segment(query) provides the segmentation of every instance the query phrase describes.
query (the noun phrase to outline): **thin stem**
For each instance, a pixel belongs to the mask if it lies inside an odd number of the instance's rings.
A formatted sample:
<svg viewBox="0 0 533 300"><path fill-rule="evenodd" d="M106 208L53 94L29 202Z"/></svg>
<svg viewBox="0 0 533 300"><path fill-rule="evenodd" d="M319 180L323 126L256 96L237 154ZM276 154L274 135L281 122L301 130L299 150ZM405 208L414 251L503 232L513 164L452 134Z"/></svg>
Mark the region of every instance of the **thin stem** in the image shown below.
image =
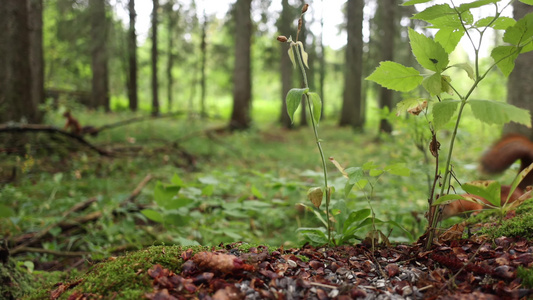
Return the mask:
<svg viewBox="0 0 533 300"><path fill-rule="evenodd" d="M326 197L326 214L327 224L328 242L332 243L331 242L331 230L329 210L330 196L330 190L328 186L327 174L327 170L325 157L318 134L317 124L315 123L315 119L313 114L313 110L311 106L311 102L307 93L306 92L305 97L307 103L311 118L312 125L314 133L316 143L321 157L324 176L324 182ZM293 52L296 52L296 55L304 81L304 86L307 90L309 88L306 73L304 67L303 61L301 56L299 47L291 45Z"/></svg>

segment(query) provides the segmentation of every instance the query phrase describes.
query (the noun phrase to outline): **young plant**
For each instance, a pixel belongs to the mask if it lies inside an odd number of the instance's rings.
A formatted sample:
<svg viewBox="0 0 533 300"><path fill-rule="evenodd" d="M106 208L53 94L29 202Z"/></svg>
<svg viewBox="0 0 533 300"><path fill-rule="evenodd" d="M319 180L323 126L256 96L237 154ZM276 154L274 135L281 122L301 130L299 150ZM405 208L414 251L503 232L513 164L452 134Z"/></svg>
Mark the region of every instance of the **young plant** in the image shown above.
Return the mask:
<svg viewBox="0 0 533 300"><path fill-rule="evenodd" d="M437 198L447 197L452 187L451 180L454 176L452 170L452 155L461 118L465 107L469 105L475 118L485 123L503 125L511 120L531 127L530 115L528 111L506 103L491 100L471 99L472 93L496 65L506 77L514 69L514 61L519 54L533 50L533 13L529 14L517 21L511 18L501 16L502 11L510 5L512 1L500 6L497 0L481 0L456 6L451 0L451 4L434 4L412 17L430 23L432 28L438 29L434 39L409 28L409 37L412 51L417 61L425 71L423 75L416 69L389 61L383 61L367 79L375 82L386 88L407 93L412 91L421 85L428 93L430 97L415 97L404 100L398 104L398 112L407 111L418 116L422 111L426 117L432 134L430 150L436 160L435 176L428 200L430 209L433 213L428 213L427 248L431 246L436 226L439 219L440 209L431 209ZM506 45L495 47L490 54L494 62L485 70L480 70L480 58L481 42L488 29L504 30L503 39ZM439 172L439 143L436 137L439 129L449 122L457 111L457 116L447 152L443 176ZM474 49L474 67L467 63L450 65L449 56L465 34ZM444 73L452 68L458 68L464 70L472 82L466 92L459 91L454 85L450 76ZM496 13L492 16L475 20L471 10L489 5L494 6ZM429 2L429 0L413 0L404 2L403 6ZM431 108L432 118L428 118L428 108ZM521 0L525 3L533 4L531 0ZM476 42L473 37L476 32L479 38ZM440 193L435 191L440 181ZM442 98L441 94L448 94L447 98ZM457 199L458 195L448 197Z"/></svg>
<svg viewBox="0 0 533 300"><path fill-rule="evenodd" d="M304 84L304 88L293 88L287 94L286 98L287 110L292 122L294 122L294 114L300 104L303 97L309 111L315 139L321 158L324 177L324 186L311 188L308 192L308 197L317 209L320 207L325 195L326 225L328 243L332 245L331 232L330 212L329 208L331 196L331 189L328 185L328 179L325 156L321 145L321 141L318 135L318 126L320 118L322 103L320 97L317 93L309 91L309 87L305 67L309 68L307 63L308 59L308 54L306 53L302 42L297 40L302 29L303 17L309 6L307 3L302 8L300 17L298 20L298 28L296 38L293 42L292 37L279 36L277 40L283 43L289 43L289 48L288 53L294 67L299 67L303 78Z"/></svg>

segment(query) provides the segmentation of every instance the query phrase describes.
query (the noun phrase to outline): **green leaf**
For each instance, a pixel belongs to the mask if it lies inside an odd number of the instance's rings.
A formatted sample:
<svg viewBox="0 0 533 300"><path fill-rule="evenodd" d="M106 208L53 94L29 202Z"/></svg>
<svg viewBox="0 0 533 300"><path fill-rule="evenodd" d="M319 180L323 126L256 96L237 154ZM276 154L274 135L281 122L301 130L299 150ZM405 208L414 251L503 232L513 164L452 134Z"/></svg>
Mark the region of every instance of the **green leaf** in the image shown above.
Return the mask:
<svg viewBox="0 0 533 300"><path fill-rule="evenodd" d="M529 5L533 5L533 0L518 0L521 2Z"/></svg>
<svg viewBox="0 0 533 300"><path fill-rule="evenodd" d="M294 122L294 114L297 109L301 103L303 94L308 92L309 88L293 88L288 92L286 97L287 111L289 115L292 122L293 124Z"/></svg>
<svg viewBox="0 0 533 300"><path fill-rule="evenodd" d="M470 79L474 80L474 71L471 65L467 63L461 63L459 64L455 64L449 67L453 67L463 69L467 74Z"/></svg>
<svg viewBox="0 0 533 300"><path fill-rule="evenodd" d="M296 68L297 66L295 60L294 54L295 48L297 51L297 47L294 47L291 45L288 50L288 54L293 66L293 68Z"/></svg>
<svg viewBox="0 0 533 300"><path fill-rule="evenodd" d="M474 195L479 196L490 202L492 204L497 207L501 206L501 185L496 181L477 181L479 182L466 183L462 185L463 190L468 193Z"/></svg>
<svg viewBox="0 0 533 300"><path fill-rule="evenodd" d="M440 129L450 120L457 109L458 105L461 102L458 100L444 100L434 104L432 112L433 116L433 120L435 128Z"/></svg>
<svg viewBox="0 0 533 300"><path fill-rule="evenodd" d="M184 187L186 186L179 176L178 174L174 174L171 180L171 183L176 186Z"/></svg>
<svg viewBox="0 0 533 300"><path fill-rule="evenodd" d="M163 219L162 215L158 212L150 209L143 209L145 210L141 210L141 213L149 219L155 222L159 223L163 223Z"/></svg>
<svg viewBox="0 0 533 300"><path fill-rule="evenodd" d="M445 50L448 54L452 52L456 47L460 41L463 36L465 32L464 30L455 28L442 28L436 33L435 37L435 41L439 43Z"/></svg>
<svg viewBox="0 0 533 300"><path fill-rule="evenodd" d="M406 67L400 64L390 61L383 61L370 76L367 77L366 80L374 81L384 87L390 89L403 92L407 92L413 90L421 83L423 79L418 70L410 67Z"/></svg>
<svg viewBox="0 0 533 300"><path fill-rule="evenodd" d="M425 3L429 2L430 1L432 0L411 0L406 2L405 2L401 5L404 6L408 6L416 4Z"/></svg>
<svg viewBox="0 0 533 300"><path fill-rule="evenodd" d="M422 82L423 87L432 95L439 95L442 91L441 73L434 73L434 74L430 76L425 78Z"/></svg>
<svg viewBox="0 0 533 300"><path fill-rule="evenodd" d="M516 20L512 18L508 17L501 17L501 16L494 20L494 17L489 17L483 18L477 21L475 24L476 27L485 27L489 26L495 29L500 30L504 30L516 24Z"/></svg>
<svg viewBox="0 0 533 300"><path fill-rule="evenodd" d="M373 177L376 177L382 174L383 174L384 171L380 169L372 169L369 171L369 175Z"/></svg>
<svg viewBox="0 0 533 300"><path fill-rule="evenodd" d="M526 43L530 41L533 36L533 13L529 13L519 20L512 26L506 29L503 37L503 41L510 44L517 46L522 46Z"/></svg>
<svg viewBox="0 0 533 300"><path fill-rule="evenodd" d="M301 233L304 237L305 238L315 244L320 245L326 244L330 241L328 241L327 236L325 232L324 233L325 229L321 228L299 228L298 227L297 232Z"/></svg>
<svg viewBox="0 0 533 300"><path fill-rule="evenodd" d="M469 200L467 199L461 195L457 194L446 194L448 195L441 196L432 203L432 207L433 206L444 204L447 204L453 201L458 200Z"/></svg>
<svg viewBox="0 0 533 300"><path fill-rule="evenodd" d="M424 98L409 98L401 101L396 105L396 115L398 116L402 113L413 109L419 107L424 110L426 106L427 108L428 99Z"/></svg>
<svg viewBox="0 0 533 300"><path fill-rule="evenodd" d="M478 100L472 99L467 102L471 107L474 117L479 120L485 123L490 124L502 125L511 121L531 127L531 119L529 110L526 110L507 103L489 100Z"/></svg>
<svg viewBox="0 0 533 300"><path fill-rule="evenodd" d="M386 167L385 166L385 171L389 173L389 174L401 176L410 176L410 169L406 167L406 164L404 163L397 163L395 164L390 165Z"/></svg>
<svg viewBox="0 0 533 300"><path fill-rule="evenodd" d="M0 218L7 218L11 217L15 215L14 211L9 207L5 205L1 204L0 205Z"/></svg>
<svg viewBox="0 0 533 300"><path fill-rule="evenodd" d="M427 37L422 34L418 33L411 28L409 28L409 35L412 51L420 65L427 69L437 72L440 72L446 68L449 62L448 54L446 52L443 47L432 39Z"/></svg>
<svg viewBox="0 0 533 300"><path fill-rule="evenodd" d="M463 23L467 24L471 24L473 21L473 16L470 11L466 11L461 14L461 19L457 13L452 14L448 14L444 16L431 20L431 24L430 28L463 28Z"/></svg>
<svg viewBox="0 0 533 300"><path fill-rule="evenodd" d="M347 173L349 180L348 178L348 183L353 184L361 180L362 179L364 179L364 173L362 168L360 167L352 167L345 169L346 174Z"/></svg>
<svg viewBox="0 0 533 300"><path fill-rule="evenodd" d="M312 104L313 110L313 116L316 124L319 124L320 118L321 116L322 102L319 95L317 93L313 92L309 92L308 95L309 98Z"/></svg>
<svg viewBox="0 0 533 300"><path fill-rule="evenodd" d="M442 17L446 15L456 15L456 11L447 4L440 4L438 5L434 5L427 8L421 12L416 14L411 18L413 19L417 19L427 21L430 23L431 20Z"/></svg>
<svg viewBox="0 0 533 300"><path fill-rule="evenodd" d="M522 180L531 172L533 168L533 164L531 164L525 168L516 176L511 185L510 191L509 191L507 199L505 199L505 203L507 203L510 198Z"/></svg>
<svg viewBox="0 0 533 300"><path fill-rule="evenodd" d="M468 3L462 4L458 7L458 11L461 12L463 12L469 10L473 8L476 8L500 1L501 0L478 0Z"/></svg>
<svg viewBox="0 0 533 300"><path fill-rule="evenodd" d="M264 199L264 195L253 185L252 184L251 191L252 195L253 195L258 199Z"/></svg>
<svg viewBox="0 0 533 300"><path fill-rule="evenodd" d="M178 194L181 188L180 186L170 185L164 185L160 182L158 182L154 190L154 199L157 204L161 207L168 209L168 207L172 205L172 201Z"/></svg>
<svg viewBox="0 0 533 300"><path fill-rule="evenodd" d="M342 229L343 234L346 233L348 228L353 227L357 227L356 223L361 221L366 218L370 216L372 210L368 209L360 209L362 210L352 211L346 220L343 225L343 231Z"/></svg>
<svg viewBox="0 0 533 300"><path fill-rule="evenodd" d="M303 44L301 41L299 41L296 43L299 48L300 48L301 57L304 64L307 68L308 69L309 69L308 62L308 54L305 52Z"/></svg>
<svg viewBox="0 0 533 300"><path fill-rule="evenodd" d="M514 46L498 46L492 50L491 55L494 60L499 68L506 77L511 73L514 68L516 59L519 53L518 49Z"/></svg>

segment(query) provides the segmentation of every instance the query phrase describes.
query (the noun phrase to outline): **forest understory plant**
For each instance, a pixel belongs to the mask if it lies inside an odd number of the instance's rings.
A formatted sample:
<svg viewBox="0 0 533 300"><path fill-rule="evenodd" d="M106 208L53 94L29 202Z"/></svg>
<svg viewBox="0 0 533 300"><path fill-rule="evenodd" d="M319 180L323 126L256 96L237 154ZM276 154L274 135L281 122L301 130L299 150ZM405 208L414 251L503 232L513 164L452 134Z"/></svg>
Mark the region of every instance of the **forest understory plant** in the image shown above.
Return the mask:
<svg viewBox="0 0 533 300"><path fill-rule="evenodd" d="M431 246L442 210L431 208L462 198L452 193L455 189L452 180L457 178L453 170L453 152L463 111L469 104L475 118L484 123L501 125L513 121L531 127L530 115L528 111L503 102L481 99L473 99L472 94L491 70L497 66L506 77L510 74L514 67L518 54L533 50L533 13L528 14L518 21L500 14L511 5L513 1L481 0L455 6L454 2L431 5L411 18L428 22L430 27L437 30L435 37L426 36L409 27L409 38L412 51L418 63L425 70L424 74L414 68L390 61L383 61L367 79L375 82L386 88L405 93L411 93L411 97L400 102L397 107L398 113L408 112L414 115L422 113L425 117L432 137L428 147L435 160L435 170L433 183L428 200L428 226L425 236L427 249ZM480 70L480 58L481 42L488 29L503 30L503 41L505 45L493 47L491 54L493 62L486 70ZM465 34L474 51L474 67L467 63L450 64L449 57ZM456 115L448 148L444 154L445 161L443 170L439 166L440 143L437 139L438 133ZM458 68L465 71L472 83L466 92L460 91L452 82L452 77L443 73L452 68ZM475 20L472 10L493 5L495 13L491 16ZM413 0L404 2L404 6L430 2L428 0ZM413 92L419 86L423 87L429 96L420 96ZM532 0L520 0L526 4L533 5ZM471 192L485 193L480 189L470 189ZM465 184L463 188L466 191L470 188ZM498 190L494 184L493 189Z"/></svg>

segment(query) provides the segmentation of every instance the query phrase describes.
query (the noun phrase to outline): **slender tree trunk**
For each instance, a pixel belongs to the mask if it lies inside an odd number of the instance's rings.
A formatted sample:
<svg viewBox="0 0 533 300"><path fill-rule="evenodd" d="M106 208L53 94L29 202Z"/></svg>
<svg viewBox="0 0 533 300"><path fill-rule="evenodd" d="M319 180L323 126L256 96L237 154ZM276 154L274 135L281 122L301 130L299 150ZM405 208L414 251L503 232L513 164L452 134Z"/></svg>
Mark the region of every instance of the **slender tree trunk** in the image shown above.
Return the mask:
<svg viewBox="0 0 533 300"><path fill-rule="evenodd" d="M152 48L151 52L152 58L152 115L155 116L159 115L160 111L159 109L158 88L158 73L157 75L158 68L157 64L158 64L157 36L158 26L158 18L159 0L153 0L152 23Z"/></svg>
<svg viewBox="0 0 533 300"><path fill-rule="evenodd" d="M395 32L396 8L397 5L396 0L380 0L382 8L383 15L381 19L382 21L382 35L381 50L382 54L381 61L393 61ZM393 91L380 86L379 103L380 110L386 107L391 111L393 107ZM390 134L392 131L392 125L385 118L380 121L379 131Z"/></svg>
<svg viewBox="0 0 533 300"><path fill-rule="evenodd" d="M128 45L128 59L129 63L128 82L128 89L129 107L131 111L137 111L138 107L138 98L137 75L137 44L136 37L137 39L135 28L136 21L135 0L129 0L128 6L129 12L129 18Z"/></svg>
<svg viewBox="0 0 533 300"><path fill-rule="evenodd" d="M531 71L533 68L533 52L528 52L519 55L515 62L515 66L508 79L507 87L508 89L507 98L507 102L530 111L533 118L533 72ZM529 137L529 139L533 140L533 130L517 123L512 122L505 125L503 132L504 134L513 133L519 133ZM533 6L527 5L516 0L513 4L514 19L522 19L527 14L533 12Z"/></svg>
<svg viewBox="0 0 533 300"><path fill-rule="evenodd" d="M345 55L346 59L345 67L343 103L339 126L351 126L355 129L362 130L364 125L363 121L364 111L362 111L363 101L361 93L362 83L362 51L363 47L362 32L362 27L364 0L348 0L347 5L347 32L348 38Z"/></svg>
<svg viewBox="0 0 533 300"><path fill-rule="evenodd" d="M31 80L32 89L31 87L32 106L38 109L33 110L34 116L30 117L36 123L40 123L42 120L42 115L38 108L40 104L44 103L44 70L43 47L43 0L28 0L28 13L29 11L28 25L30 32L30 58Z"/></svg>
<svg viewBox="0 0 533 300"><path fill-rule="evenodd" d="M307 108L306 110L307 105L305 101L305 96L302 96L301 104L300 109L300 122L299 126L306 126L308 125L307 118ZM307 29L305 20L302 20L302 28L299 37L300 41L304 44L304 48L309 52L309 48L310 46L306 44L307 36ZM306 4L306 0L301 0L301 7ZM301 84L300 82L302 89L305 85L305 84L302 78ZM308 65L310 65L310 63L308 60ZM309 73L310 69L308 72L308 76L310 74Z"/></svg>
<svg viewBox="0 0 533 300"><path fill-rule="evenodd" d="M92 108L103 107L106 111L110 111L109 102L108 71L107 68L107 50L106 46L107 38L107 26L106 15L105 0L89 0L89 5L91 9L91 54L92 58L91 62L92 74L92 83L91 106Z"/></svg>
<svg viewBox="0 0 533 300"><path fill-rule="evenodd" d="M208 18L204 9L203 16L204 20L203 21L201 41L200 49L201 53L201 76L200 80L201 96L200 100L201 108L201 117L203 118L207 115L206 108L206 69L207 47L206 34L208 23Z"/></svg>
<svg viewBox="0 0 533 300"><path fill-rule="evenodd" d="M28 27L28 7L26 1L16 0L2 0L0 7L0 123L4 123L10 121L18 122L23 121L34 123L39 121L37 109L32 100L32 85L31 81L32 75L30 67L30 37Z"/></svg>
<svg viewBox="0 0 533 300"><path fill-rule="evenodd" d="M167 39L168 48L167 55L168 55L167 60L167 71L166 69L168 83L167 84L168 111L170 112L172 111L173 99L173 89L174 79L172 73L174 62L174 54L173 52L174 48L173 39L174 41L174 36L175 18L173 8L173 1L169 1L167 4L168 28Z"/></svg>
<svg viewBox="0 0 533 300"><path fill-rule="evenodd" d="M288 92L293 86L293 82L292 75L293 67L286 47L281 47L281 57L280 66L282 86L281 95L281 104L282 102L280 117L280 122L283 128L293 128L293 125L287 112L287 105L285 99ZM278 30L281 35L288 35L292 32L291 25L294 18L292 11L294 11L290 5L288 0L282 0L282 10L280 20L278 24Z"/></svg>
<svg viewBox="0 0 533 300"><path fill-rule="evenodd" d="M319 87L318 92L320 97L322 101L321 114L321 119L322 121L325 117L324 109L325 105L325 97L324 93L325 77L326 73L325 72L325 49L323 41L324 27L324 22L323 13L321 13L320 26L321 26L320 37L319 41L320 55L318 56L319 64ZM322 0L322 6L324 2Z"/></svg>
<svg viewBox="0 0 533 300"><path fill-rule="evenodd" d="M252 87L251 78L251 44L252 32L251 9L251 0L237 0L235 8L235 61L233 77L233 108L229 126L231 130L239 130L248 129L251 124L251 117L250 113L251 107L251 91Z"/></svg>

